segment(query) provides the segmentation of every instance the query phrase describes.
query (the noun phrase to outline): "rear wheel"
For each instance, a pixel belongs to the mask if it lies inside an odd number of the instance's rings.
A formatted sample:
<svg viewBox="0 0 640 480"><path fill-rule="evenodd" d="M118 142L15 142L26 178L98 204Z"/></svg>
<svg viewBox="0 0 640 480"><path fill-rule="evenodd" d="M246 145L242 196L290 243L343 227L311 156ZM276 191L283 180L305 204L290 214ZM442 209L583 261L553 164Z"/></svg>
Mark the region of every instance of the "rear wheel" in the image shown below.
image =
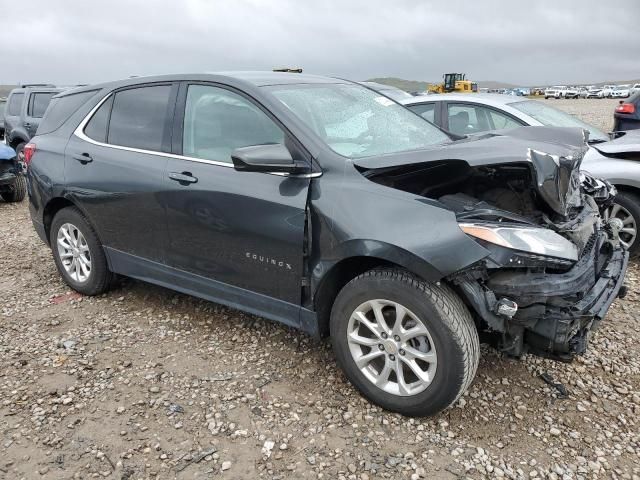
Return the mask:
<svg viewBox="0 0 640 480"><path fill-rule="evenodd" d="M411 416L435 415L456 401L466 390L475 376L479 359L479 342L477 330L469 312L463 302L449 287L425 282L406 272L388 269L376 269L365 273L349 282L340 292L333 306L331 316L331 337L337 361L352 384L370 401L388 410Z"/></svg>
<svg viewBox="0 0 640 480"><path fill-rule="evenodd" d="M7 202L19 202L23 201L26 195L27 188L26 185L26 178L21 174L17 175L13 185L9 187L9 190L4 192L0 193L0 196Z"/></svg>
<svg viewBox="0 0 640 480"><path fill-rule="evenodd" d="M108 269L106 258L101 243L92 227L79 210L74 207L68 207L59 211L55 216L52 223L50 233L50 242L55 262L59 272L67 284L75 290L86 295L95 295L100 294L108 290L113 280L113 275Z"/></svg>
<svg viewBox="0 0 640 480"><path fill-rule="evenodd" d="M628 192L618 192L614 200L614 204L607 208L603 213L604 219L617 218L621 220L623 225L619 233L621 242L628 250L631 256L637 257L640 252L640 242L638 233L638 229L640 224L640 197L636 194Z"/></svg>

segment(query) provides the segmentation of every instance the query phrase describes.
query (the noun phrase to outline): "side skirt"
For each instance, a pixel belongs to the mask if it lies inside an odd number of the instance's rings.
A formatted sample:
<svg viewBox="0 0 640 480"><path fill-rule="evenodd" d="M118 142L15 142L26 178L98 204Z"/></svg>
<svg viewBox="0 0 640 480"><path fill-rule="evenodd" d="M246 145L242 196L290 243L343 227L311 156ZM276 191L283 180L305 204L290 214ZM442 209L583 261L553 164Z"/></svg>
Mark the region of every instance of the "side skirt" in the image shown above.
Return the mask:
<svg viewBox="0 0 640 480"><path fill-rule="evenodd" d="M115 273L165 287L177 291L270 319L301 330L315 337L319 336L316 313L303 307L201 276L174 268L104 246L110 270Z"/></svg>

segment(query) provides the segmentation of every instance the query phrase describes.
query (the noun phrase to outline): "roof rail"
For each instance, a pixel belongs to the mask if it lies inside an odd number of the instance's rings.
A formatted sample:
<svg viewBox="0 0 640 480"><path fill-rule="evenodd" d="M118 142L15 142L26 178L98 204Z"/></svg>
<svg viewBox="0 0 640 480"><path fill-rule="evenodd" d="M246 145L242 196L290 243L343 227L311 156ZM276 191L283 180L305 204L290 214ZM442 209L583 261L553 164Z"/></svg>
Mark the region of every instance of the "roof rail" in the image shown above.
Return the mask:
<svg viewBox="0 0 640 480"><path fill-rule="evenodd" d="M19 88L33 87L51 87L55 88L57 86L53 84L39 83L20 83L19 86Z"/></svg>
<svg viewBox="0 0 640 480"><path fill-rule="evenodd" d="M301 68L275 68L274 67L273 72L295 73L302 73L303 69Z"/></svg>

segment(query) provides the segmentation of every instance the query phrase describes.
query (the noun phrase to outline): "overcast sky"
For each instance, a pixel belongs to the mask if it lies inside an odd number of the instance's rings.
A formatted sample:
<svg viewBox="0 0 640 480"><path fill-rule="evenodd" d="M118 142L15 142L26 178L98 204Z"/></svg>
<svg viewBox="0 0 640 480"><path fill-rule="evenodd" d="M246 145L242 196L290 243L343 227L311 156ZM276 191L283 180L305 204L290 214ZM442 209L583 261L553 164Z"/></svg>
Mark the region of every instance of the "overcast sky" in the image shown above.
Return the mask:
<svg viewBox="0 0 640 480"><path fill-rule="evenodd" d="M473 80L495 80L518 84L586 83L640 78L640 0L595 1L587 0L526 1L502 0L482 0L475 2L408 0L145 0L92 0L53 2L49 0L29 0L26 4L10 3L21 10L20 15L11 14L9 6L0 7L0 44L4 53L0 70L0 84L43 81L58 83L93 83L136 75L229 70L269 70L278 66L301 66L306 72L339 76L357 80L387 76L435 82L447 71L465 72Z"/></svg>

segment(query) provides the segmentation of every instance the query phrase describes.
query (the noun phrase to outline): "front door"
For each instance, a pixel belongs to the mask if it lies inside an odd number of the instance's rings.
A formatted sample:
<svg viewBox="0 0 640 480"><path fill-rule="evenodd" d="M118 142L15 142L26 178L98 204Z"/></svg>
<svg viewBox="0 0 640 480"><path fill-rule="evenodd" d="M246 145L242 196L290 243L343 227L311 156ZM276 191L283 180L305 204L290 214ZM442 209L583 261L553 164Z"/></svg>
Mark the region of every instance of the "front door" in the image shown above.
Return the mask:
<svg viewBox="0 0 640 480"><path fill-rule="evenodd" d="M223 87L204 84L183 84L179 97L176 126L174 130L174 150L182 154L168 160L165 198L168 228L167 262L169 266L218 282L272 297L294 305L300 305L305 227L305 209L309 184L309 178L235 171L232 164L231 153L235 148L262 144L285 143L296 157L294 142L269 115L252 101L238 92Z"/></svg>
<svg viewBox="0 0 640 480"><path fill-rule="evenodd" d="M78 135L72 135L66 149L65 176L69 193L94 225L104 246L111 250L112 262L118 254L125 254L123 261L137 262L141 259L163 262L166 222L165 211L160 199L160 193L164 186L164 176L170 145L171 127L178 84L154 84L149 86L140 86L117 91L104 100L85 125L81 124Z"/></svg>

